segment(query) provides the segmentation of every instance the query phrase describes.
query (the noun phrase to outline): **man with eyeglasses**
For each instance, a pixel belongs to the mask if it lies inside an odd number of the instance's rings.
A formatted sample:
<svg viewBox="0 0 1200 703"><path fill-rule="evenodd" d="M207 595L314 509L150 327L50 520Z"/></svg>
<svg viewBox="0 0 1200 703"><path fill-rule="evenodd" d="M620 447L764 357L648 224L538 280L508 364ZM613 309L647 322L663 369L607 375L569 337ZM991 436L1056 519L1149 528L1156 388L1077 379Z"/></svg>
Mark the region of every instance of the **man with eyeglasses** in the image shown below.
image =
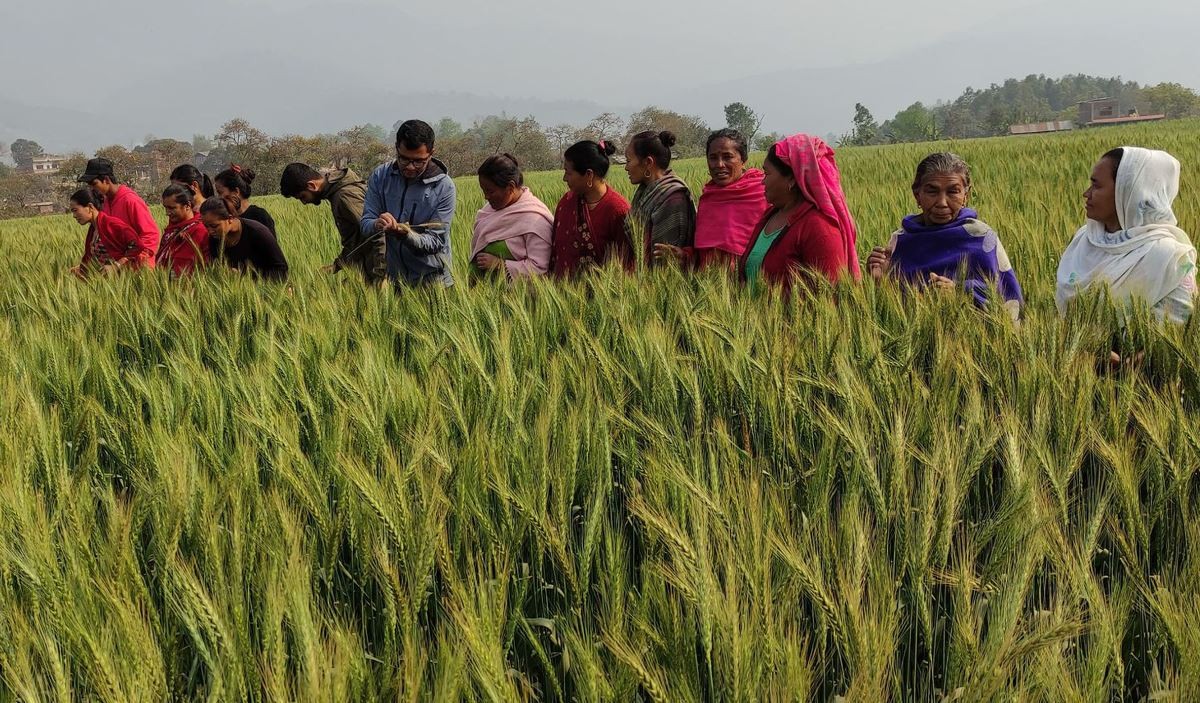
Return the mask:
<svg viewBox="0 0 1200 703"><path fill-rule="evenodd" d="M394 283L411 286L438 285L452 286L450 230L455 209L456 189L445 165L434 157L435 134L429 124L419 120L410 120L401 124L396 134L396 159L377 168L369 179L361 224L364 237L385 237L388 276Z"/></svg>

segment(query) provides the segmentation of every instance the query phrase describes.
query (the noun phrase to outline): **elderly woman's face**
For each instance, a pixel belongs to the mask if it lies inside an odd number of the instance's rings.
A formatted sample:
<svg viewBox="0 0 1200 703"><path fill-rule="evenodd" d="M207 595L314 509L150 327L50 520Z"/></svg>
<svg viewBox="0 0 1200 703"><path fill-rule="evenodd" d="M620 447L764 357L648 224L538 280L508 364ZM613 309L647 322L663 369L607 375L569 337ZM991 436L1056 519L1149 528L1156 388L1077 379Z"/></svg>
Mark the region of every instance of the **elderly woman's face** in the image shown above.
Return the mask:
<svg viewBox="0 0 1200 703"><path fill-rule="evenodd" d="M1116 206L1115 181L1116 166L1111 159L1101 158L1093 168L1090 180L1090 186L1084 193L1087 218L1110 226L1116 224L1119 228L1119 219Z"/></svg>
<svg viewBox="0 0 1200 703"><path fill-rule="evenodd" d="M713 141L708 149L707 156L708 168L713 184L719 187L727 186L739 180L744 173L746 166L736 143L727 137L723 137Z"/></svg>
<svg viewBox="0 0 1200 703"><path fill-rule="evenodd" d="M924 177L919 185L913 192L926 224L933 225L944 225L954 221L968 202L969 190L963 174L953 173L933 173Z"/></svg>

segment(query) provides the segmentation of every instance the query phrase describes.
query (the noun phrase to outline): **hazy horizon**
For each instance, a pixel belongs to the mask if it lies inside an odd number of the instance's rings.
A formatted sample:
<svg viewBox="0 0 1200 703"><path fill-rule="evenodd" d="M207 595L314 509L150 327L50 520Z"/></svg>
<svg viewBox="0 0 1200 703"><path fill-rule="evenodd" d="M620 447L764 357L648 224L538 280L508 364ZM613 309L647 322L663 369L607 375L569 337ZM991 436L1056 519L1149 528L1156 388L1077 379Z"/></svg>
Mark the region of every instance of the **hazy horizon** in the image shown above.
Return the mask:
<svg viewBox="0 0 1200 703"><path fill-rule="evenodd" d="M1176 59L1200 20L1200 9L1181 0L1149 0L1130 17L1127 3L1023 0L1011 5L963 0L951 7L928 0L897 4L871 0L812 8L772 0L720 3L709 0L662 0L653 4L614 0L603 11L547 9L529 0L512 0L504 5L467 0L416 10L380 0L329 2L263 0L163 6L142 0L111 0L83 11L60 0L0 8L6 35L0 46L0 142L29 137L53 152L139 142L147 135L190 139L194 133L212 134L228 119L241 116L270 134L330 132L369 122L389 126L398 119L452 117L465 123L488 114L532 115L544 123L581 123L603 110L627 114L650 104L700 116L719 127L724 104L741 100L765 116L764 130L823 134L848 130L855 102L864 102L881 122L914 101L951 100L969 86L978 88L1031 73L1112 75L1145 83L1172 81L1200 88L1200 65Z"/></svg>

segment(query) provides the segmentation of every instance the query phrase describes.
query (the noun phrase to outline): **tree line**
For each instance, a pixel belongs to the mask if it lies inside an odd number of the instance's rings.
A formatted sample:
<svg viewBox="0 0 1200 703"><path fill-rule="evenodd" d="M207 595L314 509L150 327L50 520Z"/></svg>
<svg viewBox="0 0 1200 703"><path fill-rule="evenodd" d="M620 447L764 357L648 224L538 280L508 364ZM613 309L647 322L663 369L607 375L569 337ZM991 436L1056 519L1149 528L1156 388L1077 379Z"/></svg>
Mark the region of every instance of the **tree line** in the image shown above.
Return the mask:
<svg viewBox="0 0 1200 703"><path fill-rule="evenodd" d="M1117 98L1125 111L1135 110L1142 114L1165 114L1168 119L1200 116L1200 98L1194 90L1176 83L1163 83L1148 87L1118 78L1102 78L1078 74L1055 79L1040 75L1030 75L1023 79L1011 79L981 90L968 88L955 100L929 106L917 101L880 125L865 105L856 103L851 130L840 140L843 145L864 145L974 138L1007 135L1011 125L1076 119L1078 102L1099 98Z"/></svg>
<svg viewBox="0 0 1200 703"><path fill-rule="evenodd" d="M145 143L131 149L117 145L105 147L90 155L79 153L68 155L56 176L48 178L31 172L33 160L45 152L35 141L17 140L8 148L18 168L0 167L0 217L30 215L29 204L41 202L63 202L77 186L73 181L91 156L110 158L118 177L152 203L165 186L173 167L190 162L212 176L235 162L256 171L255 192L264 195L278 192L280 175L287 164L299 160L320 169L351 168L363 175L393 156L395 128L374 124L361 125L333 134L271 136L240 117L226 122L214 136L194 135L191 141L146 137ZM670 130L677 136L676 154L681 158L702 156L712 127L700 118L651 105L626 118L610 112L599 115L583 126L560 124L546 127L531 117L492 115L466 125L447 117L435 122L437 155L455 176L472 173L488 156L506 152L515 156L528 171L559 169L563 151L577 140L613 139L625 143L638 132ZM763 118L745 104L736 102L725 107L726 125L747 135L758 149L767 149L780 135L758 134Z"/></svg>

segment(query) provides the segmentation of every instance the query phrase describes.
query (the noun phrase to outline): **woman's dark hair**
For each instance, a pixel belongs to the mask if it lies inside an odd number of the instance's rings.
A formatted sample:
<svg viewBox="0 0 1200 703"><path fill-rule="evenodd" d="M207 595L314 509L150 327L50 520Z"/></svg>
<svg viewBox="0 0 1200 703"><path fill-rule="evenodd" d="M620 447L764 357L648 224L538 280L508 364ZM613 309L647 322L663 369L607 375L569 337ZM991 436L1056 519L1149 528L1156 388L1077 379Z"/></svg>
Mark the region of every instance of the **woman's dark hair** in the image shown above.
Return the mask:
<svg viewBox="0 0 1200 703"><path fill-rule="evenodd" d="M176 204L186 205L189 207L194 207L194 194L190 187L179 183L172 183L163 191L162 196L164 200L169 198L174 200Z"/></svg>
<svg viewBox="0 0 1200 703"><path fill-rule="evenodd" d="M91 206L98 209L102 209L103 198L95 191L89 187L77 190L69 198L70 202L84 207Z"/></svg>
<svg viewBox="0 0 1200 703"><path fill-rule="evenodd" d="M720 139L728 139L734 142L736 148L744 161L748 160L749 153L747 140L739 131L729 128L725 128L714 132L710 134L706 142L706 155L714 142Z"/></svg>
<svg viewBox="0 0 1200 703"><path fill-rule="evenodd" d="M214 198L206 199L199 210L202 215L213 214L222 219L235 219L240 217L240 196L235 194L225 198Z"/></svg>
<svg viewBox="0 0 1200 703"><path fill-rule="evenodd" d="M214 180L228 190L238 193L244 200L252 196L252 184L255 178L255 171L242 167L233 163L230 168L218 173Z"/></svg>
<svg viewBox="0 0 1200 703"><path fill-rule="evenodd" d="M215 192L212 180L209 176L201 171L195 166L191 164L184 164L175 168L170 175L169 180L181 183L198 185L202 196L206 198L214 197Z"/></svg>
<svg viewBox="0 0 1200 703"><path fill-rule="evenodd" d="M397 131L396 138L396 146L416 150L424 146L432 151L435 143L435 134L433 128L426 122L419 120L408 120L401 124Z"/></svg>
<svg viewBox="0 0 1200 703"><path fill-rule="evenodd" d="M914 191L918 190L926 178L935 175L960 175L963 179L966 187L969 191L972 186L970 167L960 156L949 152L939 152L930 155L923 159L918 165L912 187Z"/></svg>
<svg viewBox="0 0 1200 703"><path fill-rule="evenodd" d="M1109 160L1112 164L1114 182L1116 180L1120 165L1124 155L1124 148L1116 148L1107 152L1102 156L1102 160L1105 159Z"/></svg>
<svg viewBox="0 0 1200 703"><path fill-rule="evenodd" d="M487 180L499 188L505 188L512 186L520 188L524 185L523 174L518 159L507 153L492 156L485 160L478 170L476 175Z"/></svg>
<svg viewBox="0 0 1200 703"><path fill-rule="evenodd" d="M766 159L773 167L786 177L791 178L795 178L793 169L788 165L778 156L776 146L773 145L768 151Z"/></svg>
<svg viewBox="0 0 1200 703"><path fill-rule="evenodd" d="M280 189L281 195L288 198L294 198L300 193L306 190L310 181L323 179L321 173L305 163L294 162L287 165L281 174Z"/></svg>
<svg viewBox="0 0 1200 703"><path fill-rule="evenodd" d="M656 164L661 168L665 169L669 167L672 156L671 150L677 142L676 136L671 131L664 131L656 133L652 131L645 131L635 135L629 144L639 159L653 158Z"/></svg>
<svg viewBox="0 0 1200 703"><path fill-rule="evenodd" d="M616 146L611 142L602 139L598 142L587 140L578 142L567 149L564 154L565 161L569 161L575 171L582 174L590 170L599 178L605 178L610 168L610 161L609 157L616 153Z"/></svg>

